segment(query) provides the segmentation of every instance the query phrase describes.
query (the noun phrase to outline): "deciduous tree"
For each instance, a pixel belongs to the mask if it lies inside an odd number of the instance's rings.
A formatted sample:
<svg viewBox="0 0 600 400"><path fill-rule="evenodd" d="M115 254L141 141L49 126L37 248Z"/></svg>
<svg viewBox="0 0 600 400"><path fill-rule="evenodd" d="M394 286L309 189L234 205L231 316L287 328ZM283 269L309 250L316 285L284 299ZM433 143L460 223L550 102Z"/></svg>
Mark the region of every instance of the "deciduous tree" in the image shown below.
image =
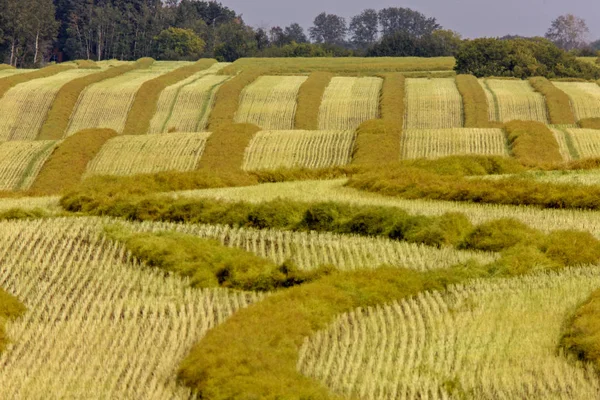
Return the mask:
<svg viewBox="0 0 600 400"><path fill-rule="evenodd" d="M584 19L575 16L571 14L567 14L557 17L552 23L546 34L546 38L552 41L559 47L567 51L581 47L585 45L589 29Z"/></svg>

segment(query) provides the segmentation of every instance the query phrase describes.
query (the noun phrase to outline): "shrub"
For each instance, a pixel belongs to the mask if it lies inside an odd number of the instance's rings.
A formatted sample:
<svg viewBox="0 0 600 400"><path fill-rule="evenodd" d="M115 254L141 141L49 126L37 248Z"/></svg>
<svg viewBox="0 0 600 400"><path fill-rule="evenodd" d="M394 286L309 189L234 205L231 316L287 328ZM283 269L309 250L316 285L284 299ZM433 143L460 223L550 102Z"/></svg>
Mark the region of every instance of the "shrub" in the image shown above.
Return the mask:
<svg viewBox="0 0 600 400"><path fill-rule="evenodd" d="M504 218L483 223L475 228L465 239L461 244L460 247L467 249L498 252L526 242L531 243L535 243L540 237L540 233L521 222L517 220L508 218Z"/></svg>
<svg viewBox="0 0 600 400"><path fill-rule="evenodd" d="M596 263L600 260L600 243L590 232L584 232L568 230L558 230L550 233L541 244L540 248L548 258L563 265L571 266Z"/></svg>
<svg viewBox="0 0 600 400"><path fill-rule="evenodd" d="M361 208L357 209L341 227L341 232L367 236L384 236L391 237L398 226L402 224L409 216L406 212L400 209L393 209L382 207L370 207L364 210Z"/></svg>
<svg viewBox="0 0 600 400"><path fill-rule="evenodd" d="M38 208L30 209L13 208L0 212L0 221L9 220L33 219L37 219L42 218L47 216L47 212L45 210Z"/></svg>
<svg viewBox="0 0 600 400"><path fill-rule="evenodd" d="M327 72L312 72L307 79L300 87L297 97L297 105L294 125L295 129L308 130L317 130L320 106L325 90L334 74Z"/></svg>
<svg viewBox="0 0 600 400"><path fill-rule="evenodd" d="M320 231L335 231L341 224L343 219L350 215L350 207L337 203L329 202L327 203L318 203L307 207L302 220L302 227L309 230Z"/></svg>

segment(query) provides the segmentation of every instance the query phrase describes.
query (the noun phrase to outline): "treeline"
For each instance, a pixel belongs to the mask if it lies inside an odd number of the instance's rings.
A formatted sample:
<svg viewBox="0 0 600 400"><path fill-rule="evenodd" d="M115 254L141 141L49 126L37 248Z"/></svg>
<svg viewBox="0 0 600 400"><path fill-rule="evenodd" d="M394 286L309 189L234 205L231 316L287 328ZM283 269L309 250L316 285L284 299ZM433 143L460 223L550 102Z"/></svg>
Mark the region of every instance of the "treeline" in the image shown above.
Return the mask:
<svg viewBox="0 0 600 400"><path fill-rule="evenodd" d="M237 12L215 1L181 0L0 0L0 61L16 67L40 66L50 61L58 62L81 59L102 60L109 59L134 60L144 57L166 60L193 60L202 57L216 58L223 61L233 61L242 57L306 57L406 55L437 56L454 54L460 42L460 37L456 32L442 30L436 19L406 8L388 8L378 11L369 9L352 18L348 24L343 17L332 14L321 13L314 19L313 26L307 31L296 22L284 27L275 26L269 29L249 27Z"/></svg>
<svg viewBox="0 0 600 400"><path fill-rule="evenodd" d="M457 32L445 29L433 18L408 8L390 7L379 10L367 9L348 20L336 14L321 13L316 16L311 27L307 31L296 22L285 27L255 28L248 26L237 12L216 1L182 0L0 0L0 62L19 67L40 66L51 61L59 62L78 59L103 60L108 59L135 60L145 57L152 57L158 60L195 60L199 58L215 58L221 61L232 61L244 57L279 57L414 56L423 57L454 56L458 53L485 57L490 56L493 62L490 69L495 75L524 77L539 67L532 59L541 60L540 52L547 52L555 66L540 74L548 77L561 76L587 77L587 72L564 57L564 53L546 44L555 43L560 49L580 52L569 56L581 55L583 50L592 53L599 42L586 45L580 33L586 31L585 21L571 16L560 16L545 36L552 41L520 40L494 40L480 42L463 40ZM537 48L530 52L531 43L537 43ZM474 57L472 63L482 61Z"/></svg>

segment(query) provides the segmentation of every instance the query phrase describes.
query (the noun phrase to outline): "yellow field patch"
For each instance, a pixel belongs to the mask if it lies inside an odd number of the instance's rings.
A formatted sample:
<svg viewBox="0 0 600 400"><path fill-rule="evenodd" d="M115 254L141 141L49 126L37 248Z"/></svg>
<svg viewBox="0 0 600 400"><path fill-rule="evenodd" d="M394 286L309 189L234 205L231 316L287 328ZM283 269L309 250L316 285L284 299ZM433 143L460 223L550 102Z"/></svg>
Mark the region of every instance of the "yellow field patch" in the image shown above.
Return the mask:
<svg viewBox="0 0 600 400"><path fill-rule="evenodd" d="M88 70L71 69L46 78L36 79L19 84L9 90L0 100L0 136L0 140L34 140L37 136L41 127L60 88L69 81L98 72L98 70Z"/></svg>
<svg viewBox="0 0 600 400"><path fill-rule="evenodd" d="M250 170L286 168L322 168L350 164L356 134L352 131L298 131L261 131L255 135L245 152L243 170Z"/></svg>
<svg viewBox="0 0 600 400"><path fill-rule="evenodd" d="M371 77L354 78L346 77L334 77L330 82L324 93L319 112L319 130L354 130L362 123L368 120L378 118L379 110L379 99L384 79Z"/></svg>
<svg viewBox="0 0 600 400"><path fill-rule="evenodd" d="M9 141L7 142L0 142L0 190L26 190L31 186L46 160L50 155L58 142L54 141Z"/></svg>
<svg viewBox="0 0 600 400"><path fill-rule="evenodd" d="M480 79L479 81L483 88L486 95L489 107L489 119L493 121L508 122L513 120L534 121L549 123L548 113L544 96L533 89L528 81L500 79Z"/></svg>
<svg viewBox="0 0 600 400"><path fill-rule="evenodd" d="M238 123L247 123L254 124L266 130L288 130L294 128L294 119L297 103L297 98L300 87L306 80L307 76L261 76L255 81L243 90L240 97L240 103L234 119Z"/></svg>
<svg viewBox="0 0 600 400"><path fill-rule="evenodd" d="M575 114L577 120L588 118L595 118L600 117L600 85L588 82L561 82L555 81L553 84L568 95L571 101L571 105Z"/></svg>
<svg viewBox="0 0 600 400"><path fill-rule="evenodd" d="M458 128L463 126L463 109L462 98L459 92L454 78L438 78L434 79L416 78L410 78L405 80L406 84L405 94L406 92L405 111L404 128L409 129L433 129Z"/></svg>
<svg viewBox="0 0 600 400"><path fill-rule="evenodd" d="M143 83L175 69L190 64L183 62L155 62L150 68L133 70L117 77L99 82L89 86L81 93L68 127L67 136L81 130L91 128L109 128L121 133L124 128L129 110L134 100L136 93Z"/></svg>
<svg viewBox="0 0 600 400"><path fill-rule="evenodd" d="M111 139L104 145L96 156L88 165L85 176L96 175L132 175L146 173L153 173L172 170L181 171L189 171L195 169L204 150L209 133L174 133L162 135L144 135L122 136Z"/></svg>
<svg viewBox="0 0 600 400"><path fill-rule="evenodd" d="M452 129L408 129L402 132L402 159L436 158L453 155L493 155L508 156L507 144L504 132L500 129L458 128Z"/></svg>
<svg viewBox="0 0 600 400"><path fill-rule="evenodd" d="M218 63L195 74L188 78L166 88L160 95L156 112L150 123L149 133L186 132L200 132L205 130L210 112L213 105L216 92L222 83L230 77L215 74L230 63Z"/></svg>
<svg viewBox="0 0 600 400"><path fill-rule="evenodd" d="M566 129L567 134L570 136L574 147L580 158L585 158L600 157L600 130L588 129Z"/></svg>

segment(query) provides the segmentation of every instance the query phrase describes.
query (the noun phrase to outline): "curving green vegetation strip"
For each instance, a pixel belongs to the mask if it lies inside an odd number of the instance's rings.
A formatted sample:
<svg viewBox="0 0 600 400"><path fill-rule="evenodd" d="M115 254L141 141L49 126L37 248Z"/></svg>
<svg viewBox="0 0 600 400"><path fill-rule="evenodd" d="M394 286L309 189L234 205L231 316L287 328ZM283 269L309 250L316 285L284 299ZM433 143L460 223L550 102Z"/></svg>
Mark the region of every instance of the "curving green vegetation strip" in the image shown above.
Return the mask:
<svg viewBox="0 0 600 400"><path fill-rule="evenodd" d="M17 299L0 288L0 353L2 353L9 341L5 331L4 325L6 321L18 318L26 312L26 307Z"/></svg>
<svg viewBox="0 0 600 400"><path fill-rule="evenodd" d="M525 166L546 168L563 163L563 159L560 153L559 145L552 131L544 124L540 122L530 121L512 121L505 124L504 128L507 134L510 147L515 158Z"/></svg>

